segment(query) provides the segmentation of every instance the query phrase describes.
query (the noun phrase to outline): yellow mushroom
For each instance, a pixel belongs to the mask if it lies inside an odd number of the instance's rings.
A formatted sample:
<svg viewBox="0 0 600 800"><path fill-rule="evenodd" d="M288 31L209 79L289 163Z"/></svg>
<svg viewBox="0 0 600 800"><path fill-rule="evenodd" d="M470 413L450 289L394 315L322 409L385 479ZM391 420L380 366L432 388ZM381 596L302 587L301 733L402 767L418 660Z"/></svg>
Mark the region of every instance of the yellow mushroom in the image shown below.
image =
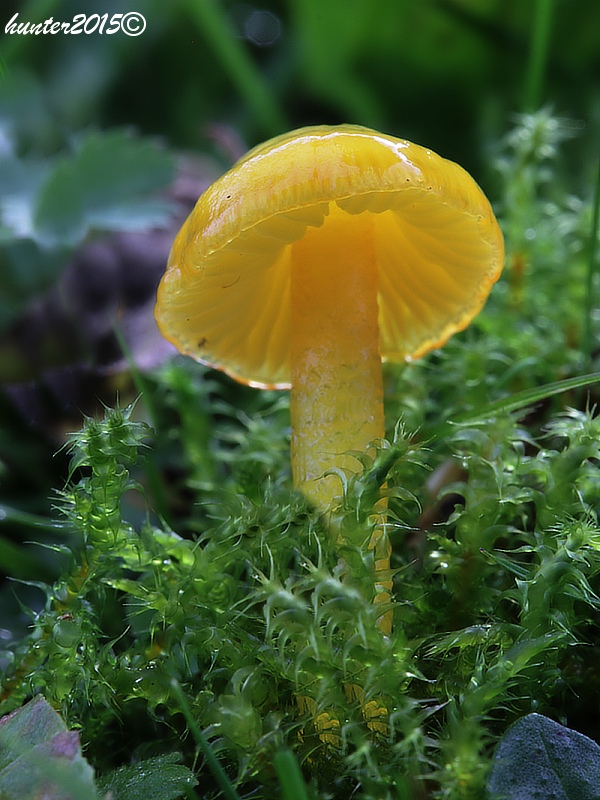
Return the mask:
<svg viewBox="0 0 600 800"><path fill-rule="evenodd" d="M504 264L503 239L489 203L473 179L461 167L420 146L360 126L309 127L272 139L249 153L204 192L176 238L159 290L155 314L160 330L180 351L227 373L237 380L256 387L291 389L291 455L294 483L323 511L330 510L341 491L339 478L328 470L357 471L358 463L349 452L366 450L370 443L385 436L381 360L402 361L418 358L466 326L481 309ZM381 505L369 546L374 552L374 601L383 609L377 620L383 635L392 631L390 552ZM384 697L363 702L363 716L371 732L386 732L387 704ZM333 714L315 714L315 725L323 742L335 744L340 723ZM364 700L360 685L347 688Z"/></svg>
<svg viewBox="0 0 600 800"><path fill-rule="evenodd" d="M254 149L205 191L175 240L160 288L155 313L160 330L179 350L251 386L291 390L292 462L294 482L321 510L327 510L342 489L336 475L322 476L332 468L355 471L359 465L347 452L366 449L369 443L385 436L381 361L412 360L443 344L454 333L465 328L482 307L504 264L503 238L489 203L475 181L459 166L418 145L359 126L310 126L278 137Z"/></svg>

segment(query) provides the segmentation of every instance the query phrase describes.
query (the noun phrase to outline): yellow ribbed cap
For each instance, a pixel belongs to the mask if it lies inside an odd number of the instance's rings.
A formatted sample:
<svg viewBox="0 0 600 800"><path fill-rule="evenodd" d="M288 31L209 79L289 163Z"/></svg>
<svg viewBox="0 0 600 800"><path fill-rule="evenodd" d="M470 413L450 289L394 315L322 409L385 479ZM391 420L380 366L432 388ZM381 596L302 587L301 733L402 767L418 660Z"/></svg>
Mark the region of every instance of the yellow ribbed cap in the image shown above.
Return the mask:
<svg viewBox="0 0 600 800"><path fill-rule="evenodd" d="M485 194L463 168L420 146L360 126L340 125L303 128L268 141L250 152L205 191L174 241L166 272L160 284L155 313L161 333L181 351L255 387L288 388L290 383L290 269L292 248L309 227L322 227L334 205L343 211L350 227L356 214L368 214L373 227L377 268L381 359L399 361L418 357L445 342L452 334L465 328L481 309L504 264L503 237Z"/></svg>

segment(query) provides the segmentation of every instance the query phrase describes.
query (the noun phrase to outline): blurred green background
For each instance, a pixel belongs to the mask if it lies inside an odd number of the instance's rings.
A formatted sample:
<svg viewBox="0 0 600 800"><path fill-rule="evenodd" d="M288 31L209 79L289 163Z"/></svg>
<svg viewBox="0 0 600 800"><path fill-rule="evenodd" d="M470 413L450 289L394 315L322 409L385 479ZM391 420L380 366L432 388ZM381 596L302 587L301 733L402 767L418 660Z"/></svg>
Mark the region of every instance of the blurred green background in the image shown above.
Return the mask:
<svg viewBox="0 0 600 800"><path fill-rule="evenodd" d="M249 146L286 128L312 123L350 121L375 127L427 144L477 170L485 161L485 142L494 141L506 129L508 116L528 105L552 104L558 110L585 121L592 135L600 114L600 5L594 0L378 0L269 0L258 4L228 0L138 0L89 3L45 0L17 3L3 3L2 29L17 11L19 22L53 19L67 22L84 12L88 29L95 27L91 16L136 11L144 16L147 28L139 35L4 35L2 44L5 92L21 77L20 97L27 110L20 120L37 148L49 150L60 145L66 131L79 131L88 126L134 125L138 131L162 137L173 147L203 149L211 144L205 128L215 123L231 124ZM542 79L532 86L529 74L533 35L541 29L536 15L551 11L551 45Z"/></svg>
<svg viewBox="0 0 600 800"><path fill-rule="evenodd" d="M68 23L79 13L86 13L90 30L92 14L139 12L146 20L146 29L139 36L86 34L79 35L5 36L2 41L5 81L11 82L22 69L38 84L39 94L23 97L29 111L27 121L38 146L55 147L65 129L80 130L85 126L135 125L138 130L164 137L173 147L206 147L206 126L216 122L232 124L250 145L287 127L310 123L350 121L376 127L419 141L475 167L482 162L482 144L502 132L508 115L531 103L549 102L594 127L599 115L600 9L596 0L556 0L538 5L552 6L551 45L544 84L532 89L527 77L538 4L532 0L270 0L259 4L221 0L139 0L90 3L45 0L3 4L3 27L17 11L19 22L36 22L50 17Z"/></svg>

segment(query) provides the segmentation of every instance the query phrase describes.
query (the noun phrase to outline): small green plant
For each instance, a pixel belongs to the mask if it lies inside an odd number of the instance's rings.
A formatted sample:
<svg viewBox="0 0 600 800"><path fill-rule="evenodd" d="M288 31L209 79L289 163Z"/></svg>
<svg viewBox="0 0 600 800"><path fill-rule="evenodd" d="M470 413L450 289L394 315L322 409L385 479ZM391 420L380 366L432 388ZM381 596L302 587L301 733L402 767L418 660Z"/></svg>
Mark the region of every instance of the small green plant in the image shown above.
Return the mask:
<svg viewBox="0 0 600 800"><path fill-rule="evenodd" d="M254 782L260 796L271 797L279 778L272 768L278 752L293 749L308 776L308 791L339 798L352 791L365 798L428 796L446 798L482 797L491 761L490 742L511 720L531 711L560 707L567 693L578 693L593 672L595 616L600 602L592 586L600 569L600 536L595 513L599 498L599 422L590 414L574 411L553 420L537 443L511 417L498 417L491 425L459 428L450 445L466 479L445 489L455 498L454 510L440 528L429 532L421 568L416 568L406 532L418 528L419 507L405 486L420 484L428 455L401 432L346 487L340 529L347 531L344 558L353 564L353 580L344 571L326 533L300 496L282 487L267 486L259 506L240 495L222 496L219 515L194 537L181 538L155 521L149 506L137 528L125 520L122 509L143 500L144 492L132 472L149 451L149 429L127 409L108 410L104 420L90 420L72 439L72 480L59 502L79 540L68 549L64 578L46 589L47 603L32 621L31 634L4 657L11 662L3 681L2 714L40 692L76 726L100 778L127 759L181 750L190 765L194 763L195 742L185 731L188 711L241 794ZM385 482L396 539L395 634L388 640L381 636L362 574L369 575L361 540L368 535L368 515ZM184 692L186 713L172 682ZM146 735L134 734L146 717Z"/></svg>

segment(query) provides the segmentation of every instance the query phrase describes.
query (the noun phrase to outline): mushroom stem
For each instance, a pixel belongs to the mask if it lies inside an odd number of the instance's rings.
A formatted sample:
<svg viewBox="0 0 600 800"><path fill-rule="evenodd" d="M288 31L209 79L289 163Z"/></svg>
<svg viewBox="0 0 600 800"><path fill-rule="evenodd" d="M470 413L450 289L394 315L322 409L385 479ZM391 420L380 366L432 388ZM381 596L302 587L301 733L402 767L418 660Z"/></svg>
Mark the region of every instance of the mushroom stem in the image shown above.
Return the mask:
<svg viewBox="0 0 600 800"><path fill-rule="evenodd" d="M372 225L368 214L357 215L348 220L347 214L333 203L321 229L309 228L304 237L292 246L291 422L292 426L291 459L295 485L324 512L330 510L341 489L339 476L323 474L333 468L356 472L359 463L348 452L365 450L371 442L384 436L383 388L379 339L377 270ZM376 604L390 601L390 546L385 530L385 505L382 501L376 508L376 525L368 548L374 550ZM381 631L391 633L391 613L385 612L379 620Z"/></svg>
<svg viewBox="0 0 600 800"><path fill-rule="evenodd" d="M292 299L291 374L291 413L292 431L291 454L294 483L322 510L330 509L334 498L341 494L340 479L334 475L323 477L323 473L334 468L356 472L358 462L347 451L364 451L370 442L384 436L383 390L379 337L376 258L372 224L369 213L351 217L332 202L322 228L309 228L304 237L292 245L291 295Z"/></svg>

